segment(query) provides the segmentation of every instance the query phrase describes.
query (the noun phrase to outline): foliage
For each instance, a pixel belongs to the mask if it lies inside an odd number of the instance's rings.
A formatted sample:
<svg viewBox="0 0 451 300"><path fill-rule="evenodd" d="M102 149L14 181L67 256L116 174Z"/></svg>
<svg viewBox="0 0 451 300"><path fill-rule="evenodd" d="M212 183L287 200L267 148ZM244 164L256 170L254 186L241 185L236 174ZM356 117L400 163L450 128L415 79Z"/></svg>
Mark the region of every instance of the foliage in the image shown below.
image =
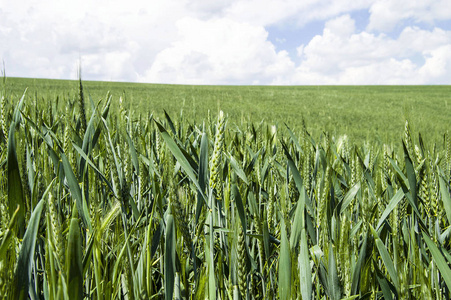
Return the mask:
<svg viewBox="0 0 451 300"><path fill-rule="evenodd" d="M266 122L234 125L225 111L210 119L172 118L167 113L161 118L127 106L126 97L117 102L110 94L98 101L86 98L87 92L75 91L73 100L56 103L52 97L39 100L26 97L13 109L11 94L4 88L2 94L2 133L0 137L1 176L0 185L0 294L6 298L59 299L254 299L290 298L295 299L408 299L412 298L449 299L451 282L450 217L451 142L448 134L443 135L443 144L437 146L412 137L410 125L406 122L398 154L392 147L369 140L361 145L352 145L347 136L332 136L328 132L314 139L304 126L297 132L287 127L278 128ZM81 109L87 120L80 120Z"/></svg>

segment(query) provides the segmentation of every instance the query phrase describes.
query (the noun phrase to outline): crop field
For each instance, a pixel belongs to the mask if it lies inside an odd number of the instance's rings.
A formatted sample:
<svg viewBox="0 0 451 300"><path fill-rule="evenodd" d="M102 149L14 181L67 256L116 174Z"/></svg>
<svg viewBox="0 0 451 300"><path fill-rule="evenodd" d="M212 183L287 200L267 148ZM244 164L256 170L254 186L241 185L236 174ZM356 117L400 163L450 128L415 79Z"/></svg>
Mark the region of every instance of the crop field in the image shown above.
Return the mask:
<svg viewBox="0 0 451 300"><path fill-rule="evenodd" d="M411 121L412 130L416 133L420 132L429 144L436 143L441 145L444 133L449 130L449 121L451 117L451 86L270 86L198 86L146 84L107 82L84 82L86 101L91 97L95 103L104 98L109 90L113 98L112 110L117 113L119 97L124 98L126 108L133 108L135 119L140 113L149 112L164 118L163 110L167 111L171 117L178 119L182 117L192 123L208 119L208 111L216 115L221 109L227 114L229 126L240 126L250 123L258 124L263 121L267 124L277 126L285 134L285 123L292 129L298 132L303 128L303 119L309 131L316 139L326 131L335 136L347 135L353 143L361 144L367 140L396 147L400 145L406 119ZM37 102L60 99L59 105L64 106L68 99L74 101L78 91L78 81L8 78L6 89L16 102L28 87L27 96L31 99L37 98Z"/></svg>
<svg viewBox="0 0 451 300"><path fill-rule="evenodd" d="M10 299L357 299L449 299L451 295L451 195L451 138L448 132L450 113L448 106L450 87L208 87L123 84L3 78L0 92L0 296Z"/></svg>

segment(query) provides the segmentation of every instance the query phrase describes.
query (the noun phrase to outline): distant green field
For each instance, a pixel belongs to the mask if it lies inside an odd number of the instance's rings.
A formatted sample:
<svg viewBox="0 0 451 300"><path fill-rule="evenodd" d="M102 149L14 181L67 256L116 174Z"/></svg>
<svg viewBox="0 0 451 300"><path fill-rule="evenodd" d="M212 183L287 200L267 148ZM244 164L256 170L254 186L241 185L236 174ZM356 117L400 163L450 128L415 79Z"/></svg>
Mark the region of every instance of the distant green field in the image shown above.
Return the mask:
<svg viewBox="0 0 451 300"><path fill-rule="evenodd" d="M209 109L214 116L220 108L228 115L229 123L240 125L243 122L259 123L263 120L268 124L274 124L281 128L286 124L296 132L302 125L303 118L308 129L314 137L319 137L324 130L335 136L346 134L357 143L367 140L400 144L405 118L409 120L414 134L420 132L428 143L433 142L440 144L444 133L448 131L451 118L451 86L204 86L170 85L108 82L94 82L84 81L85 93L90 95L96 104L109 90L112 94L116 108L120 96L124 97L126 105L130 105L137 119L139 112L143 117L149 112L161 117L164 109L173 117L178 119L182 111L183 118L191 123L198 123L206 119ZM40 99L59 98L61 103L76 98L78 86L76 81L14 78L7 78L6 90L16 102L27 87L27 97Z"/></svg>

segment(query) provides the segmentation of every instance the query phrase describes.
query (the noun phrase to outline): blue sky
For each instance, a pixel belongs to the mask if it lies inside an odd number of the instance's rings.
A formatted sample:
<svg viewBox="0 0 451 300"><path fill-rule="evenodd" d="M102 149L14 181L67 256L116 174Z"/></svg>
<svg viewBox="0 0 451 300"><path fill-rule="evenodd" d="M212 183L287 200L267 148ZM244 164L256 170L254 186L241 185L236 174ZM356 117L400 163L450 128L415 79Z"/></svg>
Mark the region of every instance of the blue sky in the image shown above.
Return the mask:
<svg viewBox="0 0 451 300"><path fill-rule="evenodd" d="M0 59L5 63L7 76L76 79L79 61L82 66L82 75L85 80L95 80L190 84L225 84L306 85L341 84L451 84L451 0L425 0L421 1L399 0L304 0L242 0L200 1L178 0L154 1L132 0L127 1L111 0L88 1L20 0L16 1L0 0Z"/></svg>

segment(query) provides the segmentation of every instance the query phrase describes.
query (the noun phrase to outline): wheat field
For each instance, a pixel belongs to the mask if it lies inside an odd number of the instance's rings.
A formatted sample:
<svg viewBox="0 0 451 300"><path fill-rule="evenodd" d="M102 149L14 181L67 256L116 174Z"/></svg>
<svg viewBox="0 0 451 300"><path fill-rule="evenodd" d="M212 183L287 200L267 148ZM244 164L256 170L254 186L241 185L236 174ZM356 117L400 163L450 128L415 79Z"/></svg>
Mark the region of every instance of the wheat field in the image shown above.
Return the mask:
<svg viewBox="0 0 451 300"><path fill-rule="evenodd" d="M444 131L442 144L426 143L418 132L412 132L407 120L398 144L381 144L370 140L354 145L346 135L335 136L327 132L317 137L310 134L307 125L294 129L289 125L277 126L267 122L234 124L229 122L227 110L209 114L205 119L197 120L166 114L157 116L134 109L122 97L116 102L109 93L98 101L85 96L81 79L76 96L62 104L50 98L38 102L24 96L20 99L12 99L5 90L1 91L0 176L0 296L9 299L431 299L449 299L451 285L450 222L451 138Z"/></svg>

